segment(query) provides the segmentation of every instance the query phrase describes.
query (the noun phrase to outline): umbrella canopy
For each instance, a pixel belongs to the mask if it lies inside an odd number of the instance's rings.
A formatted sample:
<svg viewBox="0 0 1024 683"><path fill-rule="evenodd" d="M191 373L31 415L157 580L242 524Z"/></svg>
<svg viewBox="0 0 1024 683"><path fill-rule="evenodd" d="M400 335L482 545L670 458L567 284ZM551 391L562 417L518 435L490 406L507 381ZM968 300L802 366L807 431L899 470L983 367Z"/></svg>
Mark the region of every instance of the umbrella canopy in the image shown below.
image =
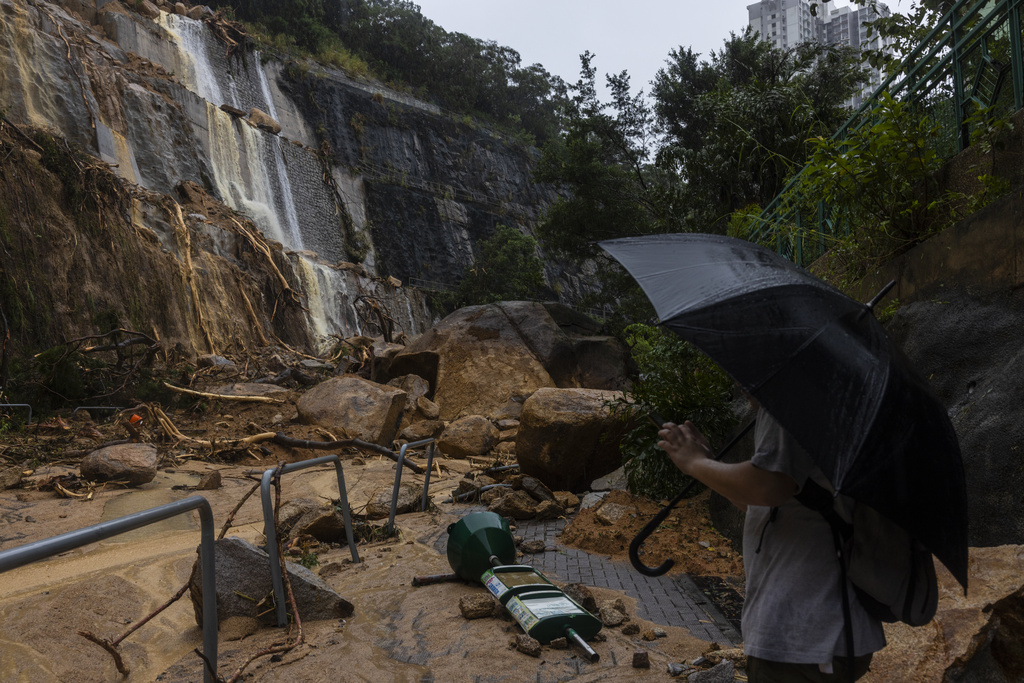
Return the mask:
<svg viewBox="0 0 1024 683"><path fill-rule="evenodd" d="M901 526L931 551L966 589L967 577L967 539L966 486L958 441L944 406L887 335L867 306L857 302L770 250L743 240L707 234L674 234L610 240L599 244L633 275L652 303L663 325L705 352L766 408L812 457L838 491L868 505Z"/></svg>

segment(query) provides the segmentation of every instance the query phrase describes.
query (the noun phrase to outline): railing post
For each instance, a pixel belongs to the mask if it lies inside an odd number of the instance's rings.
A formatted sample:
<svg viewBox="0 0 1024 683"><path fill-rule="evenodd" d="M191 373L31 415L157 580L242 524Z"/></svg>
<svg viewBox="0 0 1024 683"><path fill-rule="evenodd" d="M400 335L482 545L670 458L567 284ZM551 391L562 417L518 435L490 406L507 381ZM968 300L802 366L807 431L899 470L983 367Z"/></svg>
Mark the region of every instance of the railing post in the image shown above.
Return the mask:
<svg viewBox="0 0 1024 683"><path fill-rule="evenodd" d="M213 683L217 680L218 630L214 528L212 510L207 500L200 495L187 498L81 529L0 552L0 572L11 570L31 563L164 520L192 510L198 510L201 526L200 560L202 569L203 609L203 652L210 666L203 666L205 683Z"/></svg>
<svg viewBox="0 0 1024 683"><path fill-rule="evenodd" d="M1022 54L1021 24L1020 17L1020 6L1019 2L1013 2L1009 8L1008 20L1011 51L1011 75L1013 82L1013 87L1015 110L1024 109L1024 54Z"/></svg>
<svg viewBox="0 0 1024 683"><path fill-rule="evenodd" d="M274 516L274 507L270 497L270 487L275 472L280 468L281 475L291 472L331 462L335 466L339 490L339 500L342 510L347 540L353 563L359 563L359 556L355 544L342 466L338 455L330 455L269 469L264 472L261 479L261 501L265 526L264 534L267 539L267 551L274 595L277 624L280 628L287 625L286 602L280 556L278 551L277 534Z"/></svg>

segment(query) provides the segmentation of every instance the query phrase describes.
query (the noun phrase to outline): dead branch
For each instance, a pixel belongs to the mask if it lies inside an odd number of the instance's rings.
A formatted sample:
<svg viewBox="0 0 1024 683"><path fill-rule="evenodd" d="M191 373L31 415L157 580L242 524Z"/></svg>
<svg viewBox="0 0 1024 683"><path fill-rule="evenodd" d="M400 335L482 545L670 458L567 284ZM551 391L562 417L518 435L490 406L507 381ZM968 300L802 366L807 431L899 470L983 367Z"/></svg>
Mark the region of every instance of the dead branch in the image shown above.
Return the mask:
<svg viewBox="0 0 1024 683"><path fill-rule="evenodd" d="M116 668L121 675L126 677L130 674L130 670L124 662L120 652L107 639L102 639L88 631L83 631L79 630L78 634L90 641L98 645L108 652L114 660Z"/></svg>
<svg viewBox="0 0 1024 683"><path fill-rule="evenodd" d="M232 523L236 514L248 499L250 497L261 487L261 482L257 482L239 501L229 514L218 535L217 540L224 538Z"/></svg>
<svg viewBox="0 0 1024 683"><path fill-rule="evenodd" d="M281 433L277 433L272 440L277 444L290 447L318 450L331 450L349 447L353 447L379 454L397 462L399 457L388 448L375 444L356 439L346 439L328 442L302 440L289 437ZM419 475L425 472L423 468L405 459L403 465Z"/></svg>
<svg viewBox="0 0 1024 683"><path fill-rule="evenodd" d="M255 250L263 254L266 258L270 267L277 277L284 291L288 293L292 296L293 300L298 301L298 296L290 286L287 280L281 272L274 261L270 248L262 237L256 234L234 218L230 218L238 229L239 234L246 238Z"/></svg>
<svg viewBox="0 0 1024 683"><path fill-rule="evenodd" d="M168 211L175 223L175 231L182 243L179 250L184 256L185 263L182 269L185 283L191 293L192 301L199 327L204 336L209 352L215 353L216 349L204 321L192 264L191 255L191 235L182 215L180 205L172 200L167 200L173 205L173 211Z"/></svg>
<svg viewBox="0 0 1024 683"><path fill-rule="evenodd" d="M283 400L269 397L259 396L247 396L227 395L202 392L175 386L163 381L163 385L169 389L176 392L199 397L222 400L246 402L252 402L276 404L283 404Z"/></svg>

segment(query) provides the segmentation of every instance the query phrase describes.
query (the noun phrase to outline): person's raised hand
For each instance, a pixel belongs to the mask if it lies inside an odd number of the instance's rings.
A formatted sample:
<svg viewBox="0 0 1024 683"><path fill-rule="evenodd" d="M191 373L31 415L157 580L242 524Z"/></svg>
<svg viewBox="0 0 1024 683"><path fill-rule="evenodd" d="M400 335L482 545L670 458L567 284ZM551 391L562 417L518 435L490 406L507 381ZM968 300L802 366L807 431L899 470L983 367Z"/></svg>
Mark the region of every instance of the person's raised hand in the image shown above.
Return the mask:
<svg viewBox="0 0 1024 683"><path fill-rule="evenodd" d="M656 445L666 452L674 464L685 474L690 474L690 468L696 461L713 458L713 452L707 439L690 420L680 425L670 422L664 424L658 433L660 438Z"/></svg>

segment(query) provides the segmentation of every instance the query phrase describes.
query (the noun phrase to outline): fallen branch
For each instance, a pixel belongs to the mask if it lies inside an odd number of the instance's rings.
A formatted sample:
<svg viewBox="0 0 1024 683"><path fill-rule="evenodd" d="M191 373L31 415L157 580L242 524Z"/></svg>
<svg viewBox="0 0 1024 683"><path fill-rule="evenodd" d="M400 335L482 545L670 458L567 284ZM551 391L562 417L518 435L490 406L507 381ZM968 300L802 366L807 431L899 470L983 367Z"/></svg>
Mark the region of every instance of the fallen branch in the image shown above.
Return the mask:
<svg viewBox="0 0 1024 683"><path fill-rule="evenodd" d="M116 668L121 675L127 677L131 672L124 662L120 652L108 641L100 638L89 632L80 630L77 634L98 645L108 652L114 660Z"/></svg>
<svg viewBox="0 0 1024 683"><path fill-rule="evenodd" d="M386 447L356 439L346 439L328 442L311 441L292 438L278 432L273 438L273 442L285 446L317 450L331 450L340 448L353 447L379 454L397 462L400 457ZM404 458L403 465L418 474L424 474L424 469Z"/></svg>
<svg viewBox="0 0 1024 683"><path fill-rule="evenodd" d="M261 396L243 396L216 394L196 391L172 385L166 382L162 382L164 386L169 389L176 392L194 396L213 399L246 402L252 402L276 404L283 404L284 400Z"/></svg>

